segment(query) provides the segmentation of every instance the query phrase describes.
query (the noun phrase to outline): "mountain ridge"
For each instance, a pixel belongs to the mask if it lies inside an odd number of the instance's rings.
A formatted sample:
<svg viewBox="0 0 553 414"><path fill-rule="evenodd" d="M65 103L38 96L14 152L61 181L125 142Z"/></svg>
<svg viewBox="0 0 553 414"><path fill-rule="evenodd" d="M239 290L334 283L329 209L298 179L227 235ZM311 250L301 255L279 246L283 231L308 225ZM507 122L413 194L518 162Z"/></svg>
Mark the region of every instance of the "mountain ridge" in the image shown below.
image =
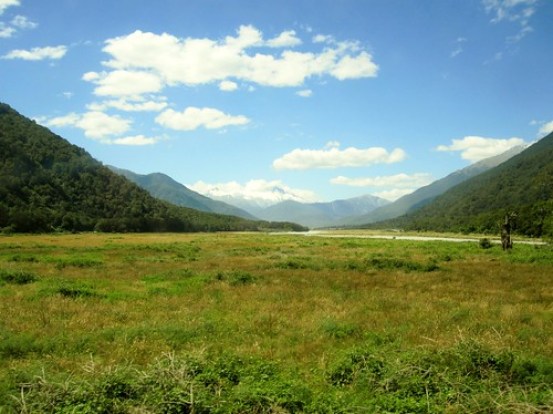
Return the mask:
<svg viewBox="0 0 553 414"><path fill-rule="evenodd" d="M184 207L179 207L153 197L149 193L125 178L112 172L83 149L74 145L42 126L20 114L8 105L0 102L0 229L5 232L89 231L93 230L118 232L157 231L202 231L257 230L261 228L304 229L294 224L254 221L232 216L204 212Z"/></svg>
<svg viewBox="0 0 553 414"><path fill-rule="evenodd" d="M148 174L140 174L113 166L106 166L111 170L127 178L146 190L155 197L169 202L176 205L192 208L202 211L235 216L253 220L259 219L246 211L221 201L215 200L194 191L183 185L164 173L156 172Z"/></svg>
<svg viewBox="0 0 553 414"><path fill-rule="evenodd" d="M367 224L390 219L403 215L416 210L432 202L435 198L457 185L465 181L499 165L523 151L527 146L520 145L512 148L501 154L483 159L468 166L453 172L444 177L418 189L411 193L406 195L391 203L376 209L366 215L350 220L346 220L341 224L348 225L358 225Z"/></svg>
<svg viewBox="0 0 553 414"><path fill-rule="evenodd" d="M369 227L396 227L411 230L421 230L496 233L506 214L516 213L515 230L524 235L538 237L553 235L553 170L553 133L550 133L518 154L497 166L458 184L439 196L429 204L415 211L394 219L367 225Z"/></svg>

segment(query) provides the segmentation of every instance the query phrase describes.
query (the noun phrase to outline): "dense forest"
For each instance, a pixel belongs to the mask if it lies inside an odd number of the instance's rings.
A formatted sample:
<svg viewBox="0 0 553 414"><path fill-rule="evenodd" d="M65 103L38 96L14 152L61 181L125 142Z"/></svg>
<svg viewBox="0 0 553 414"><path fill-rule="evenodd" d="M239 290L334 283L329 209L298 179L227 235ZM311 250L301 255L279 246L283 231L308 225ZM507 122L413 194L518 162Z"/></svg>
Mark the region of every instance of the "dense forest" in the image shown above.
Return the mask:
<svg viewBox="0 0 553 414"><path fill-rule="evenodd" d="M88 231L128 232L173 231L177 232L192 231L234 231L268 229L280 229L299 230L304 229L296 224L253 221L227 215L207 213L188 208L178 207L153 197L147 192L123 177L114 173L83 150L20 114L7 105L0 103L0 229L5 232Z"/></svg>
<svg viewBox="0 0 553 414"><path fill-rule="evenodd" d="M369 227L395 227L407 230L465 232L498 233L506 214L515 213L514 230L519 234L536 237L553 237L553 132L502 164L454 187L427 205L412 213L399 218L374 224Z"/></svg>

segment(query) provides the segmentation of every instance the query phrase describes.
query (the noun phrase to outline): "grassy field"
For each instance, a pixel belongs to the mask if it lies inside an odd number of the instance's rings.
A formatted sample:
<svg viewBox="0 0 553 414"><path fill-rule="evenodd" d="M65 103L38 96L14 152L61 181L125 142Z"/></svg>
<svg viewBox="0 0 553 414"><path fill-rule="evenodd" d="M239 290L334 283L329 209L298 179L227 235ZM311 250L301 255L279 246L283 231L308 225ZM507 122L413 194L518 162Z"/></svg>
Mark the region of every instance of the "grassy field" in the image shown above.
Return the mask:
<svg viewBox="0 0 553 414"><path fill-rule="evenodd" d="M516 244L512 252L503 252L498 245L485 249L476 242L411 241L262 234L79 234L0 237L0 413L24 412L95 413L275 413L298 412L326 413L421 412L544 413L553 411L553 248Z"/></svg>

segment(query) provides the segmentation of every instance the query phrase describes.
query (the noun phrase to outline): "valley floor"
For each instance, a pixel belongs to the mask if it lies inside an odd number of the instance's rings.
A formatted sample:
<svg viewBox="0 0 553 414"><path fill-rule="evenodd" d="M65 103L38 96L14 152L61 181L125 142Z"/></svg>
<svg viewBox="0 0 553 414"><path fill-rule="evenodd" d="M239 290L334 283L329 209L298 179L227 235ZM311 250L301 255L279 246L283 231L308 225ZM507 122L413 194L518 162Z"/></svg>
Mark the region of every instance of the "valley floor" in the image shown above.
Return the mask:
<svg viewBox="0 0 553 414"><path fill-rule="evenodd" d="M310 232L309 237L255 233L16 235L0 238L0 412L244 413L324 412L333 413L398 412L442 412L543 413L553 411L553 251L551 246L516 243L512 252L503 252L499 246L483 249L479 243L447 243L441 240L408 240L392 234L377 238L370 234Z"/></svg>

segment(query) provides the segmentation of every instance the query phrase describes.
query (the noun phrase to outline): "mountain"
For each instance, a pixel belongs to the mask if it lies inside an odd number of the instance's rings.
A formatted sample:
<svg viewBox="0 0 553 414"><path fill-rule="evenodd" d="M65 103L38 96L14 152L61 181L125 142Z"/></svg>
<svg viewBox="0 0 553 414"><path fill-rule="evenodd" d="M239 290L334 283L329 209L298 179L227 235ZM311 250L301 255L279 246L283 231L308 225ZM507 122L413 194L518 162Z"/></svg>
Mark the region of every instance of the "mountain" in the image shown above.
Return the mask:
<svg viewBox="0 0 553 414"><path fill-rule="evenodd" d="M261 219L273 221L280 221L282 220L295 222L308 227L330 227L335 225L338 221L347 217L363 215L390 202L378 197L370 195L363 196L344 200L337 200L330 202L302 203L292 200L288 200L260 209L256 210L256 215Z"/></svg>
<svg viewBox="0 0 553 414"><path fill-rule="evenodd" d="M342 224L349 225L357 225L371 223L385 220L397 217L416 210L430 203L438 196L457 185L465 181L497 166L523 151L527 146L516 146L503 153L496 156L490 157L470 165L449 175L400 198L393 202L384 206L380 207L365 215L346 220Z"/></svg>
<svg viewBox="0 0 553 414"><path fill-rule="evenodd" d="M516 213L515 229L518 233L530 236L553 236L553 132L509 160L487 171L465 181L450 189L422 208L399 218L379 223L378 226L395 227L418 230L477 232L497 233L505 215L513 212Z"/></svg>
<svg viewBox="0 0 553 414"><path fill-rule="evenodd" d="M208 188L198 191L212 199L224 202L246 211L256 217L259 217L263 210L278 203L288 201L295 201L299 203L309 203L305 194L302 194L281 185L277 182L271 183L253 180L246 188L236 189L233 194L228 194L226 189L212 188Z"/></svg>
<svg viewBox="0 0 553 414"><path fill-rule="evenodd" d="M0 229L4 231L29 232L46 232L54 230L80 231L85 230L114 231L197 231L220 230L257 230L261 228L272 228L301 229L297 225L246 220L242 218L203 212L194 209L179 207L153 197L149 193L123 177L109 170L85 151L18 113L6 104L0 103Z"/></svg>
<svg viewBox="0 0 553 414"><path fill-rule="evenodd" d="M112 166L108 166L109 169L133 182L150 193L154 197L167 201L178 206L184 206L202 211L235 216L253 220L257 220L253 215L241 209L220 201L213 200L194 191L179 183L167 175L160 173L155 173L144 175L138 174L128 170L116 168Z"/></svg>

